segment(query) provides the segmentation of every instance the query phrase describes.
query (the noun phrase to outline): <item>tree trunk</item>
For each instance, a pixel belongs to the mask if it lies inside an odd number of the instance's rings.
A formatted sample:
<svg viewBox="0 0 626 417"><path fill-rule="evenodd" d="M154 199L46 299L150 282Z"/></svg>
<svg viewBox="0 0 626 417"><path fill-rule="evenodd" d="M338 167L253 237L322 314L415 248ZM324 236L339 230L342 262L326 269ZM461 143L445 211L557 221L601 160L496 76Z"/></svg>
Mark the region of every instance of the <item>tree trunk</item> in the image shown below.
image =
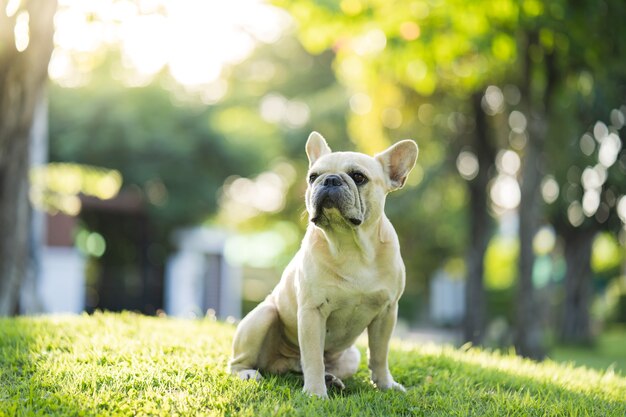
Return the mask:
<svg viewBox="0 0 626 417"><path fill-rule="evenodd" d="M565 287L565 295L561 331L561 340L566 343L575 344L591 344L593 339L591 330L590 315L590 309L592 294L592 281L591 260L592 246L595 235L595 230L590 228L572 230L573 233L568 233L565 240L565 258L566 264Z"/></svg>
<svg viewBox="0 0 626 417"><path fill-rule="evenodd" d="M528 123L528 142L525 152L521 181L521 198L519 210L519 229L520 251L514 339L516 350L519 355L536 359L542 359L546 356L545 335L546 308L539 301L533 285L533 270L535 259L533 248L533 239L540 226L543 204L540 192L540 186L543 176L540 165L548 130L548 124L554 89L557 81L555 58L553 54L546 54L543 61L544 68L534 68L529 54L532 46L538 44L538 33L530 32L524 49L526 53L524 60L524 79L522 83L522 95L525 105L525 112ZM538 87L542 83L537 73L540 69L545 71L545 86L539 94Z"/></svg>
<svg viewBox="0 0 626 417"><path fill-rule="evenodd" d="M26 273L22 281L19 300L19 314L39 314L45 311L39 288L39 280L42 274L42 259L46 236L46 212L41 209L32 208L31 215L30 229L28 238L29 260ZM47 94L42 94L35 109L30 141L30 169L41 167L47 163L48 159L48 103Z"/></svg>
<svg viewBox="0 0 626 417"><path fill-rule="evenodd" d="M465 297L465 308L463 332L464 340L480 345L483 341L486 324L486 298L484 284L484 258L492 231L492 222L488 210L488 185L490 178L490 168L494 165L495 155L495 149L489 140L486 116L481 106L482 93L472 96L472 104L476 125L475 134L473 138L473 147L479 162L479 171L476 177L468 183L470 202L470 239L467 257L467 275Z"/></svg>
<svg viewBox="0 0 626 417"><path fill-rule="evenodd" d="M541 153L540 138L536 131L527 146L522 174L523 181L521 185L521 198L519 212L519 235L520 247L518 284L517 288L514 343L519 355L536 359L542 359L546 353L544 345L543 318L534 287L532 278L535 255L533 249L533 239L539 227L539 221L541 210L541 197L539 193L541 179L541 175L537 167L537 162ZM539 119L532 123L542 123Z"/></svg>
<svg viewBox="0 0 626 417"><path fill-rule="evenodd" d="M28 242L31 210L28 197L29 139L34 110L41 96L47 77L47 68L52 49L53 27L53 18L56 7L56 0L34 0L23 2L17 12L8 17L6 10L7 1L0 0L0 315L9 315L17 312L20 287L27 269L29 255ZM27 12L29 19L29 40L25 49L18 51L15 40L14 29L17 18Z"/></svg>

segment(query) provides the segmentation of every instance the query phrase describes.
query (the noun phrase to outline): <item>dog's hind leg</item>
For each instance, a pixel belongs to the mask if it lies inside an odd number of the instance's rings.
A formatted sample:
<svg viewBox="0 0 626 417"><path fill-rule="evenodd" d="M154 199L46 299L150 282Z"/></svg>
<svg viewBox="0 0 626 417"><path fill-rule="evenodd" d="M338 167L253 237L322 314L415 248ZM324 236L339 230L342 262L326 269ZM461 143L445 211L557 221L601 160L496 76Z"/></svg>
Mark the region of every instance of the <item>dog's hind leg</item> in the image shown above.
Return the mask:
<svg viewBox="0 0 626 417"><path fill-rule="evenodd" d="M342 379L348 378L355 374L359 365L361 356L359 350L353 345L339 354L337 357L330 358L326 361L326 379L327 385L329 381L334 385L343 388L343 384L341 380Z"/></svg>
<svg viewBox="0 0 626 417"><path fill-rule="evenodd" d="M264 348L265 342L272 327L278 319L278 314L274 304L266 300L261 303L254 309L239 323L234 337L233 346L233 355L229 365L230 372L237 375L242 379L253 379L260 380L262 378L258 370L260 356Z"/></svg>

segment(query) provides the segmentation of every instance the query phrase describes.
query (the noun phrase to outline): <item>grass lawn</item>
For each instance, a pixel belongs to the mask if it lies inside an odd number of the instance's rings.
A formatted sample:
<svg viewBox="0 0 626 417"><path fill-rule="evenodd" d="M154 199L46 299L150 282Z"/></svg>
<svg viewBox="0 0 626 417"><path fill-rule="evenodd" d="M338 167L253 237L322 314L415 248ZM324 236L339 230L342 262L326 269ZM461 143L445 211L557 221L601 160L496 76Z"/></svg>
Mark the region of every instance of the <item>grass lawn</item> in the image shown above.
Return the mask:
<svg viewBox="0 0 626 417"><path fill-rule="evenodd" d="M572 362L576 365L581 365L600 370L612 369L626 377L626 327L615 327L606 331L601 334L593 347L561 346L554 349L549 356L557 362Z"/></svg>
<svg viewBox="0 0 626 417"><path fill-rule="evenodd" d="M346 381L346 391L332 392L330 400L310 398L301 393L302 381L298 376L271 376L261 383L239 380L225 373L234 326L206 320L191 321L146 317L130 314L99 314L92 316L0 319L0 416L44 415L49 416L161 416L232 415L259 416L368 416L416 415L421 416L626 416L626 377L610 371L602 372L547 362L538 364L511 356L484 352L474 349L468 350L394 343L389 365L397 380L408 388L408 393L376 391L370 383L364 359L356 376Z"/></svg>

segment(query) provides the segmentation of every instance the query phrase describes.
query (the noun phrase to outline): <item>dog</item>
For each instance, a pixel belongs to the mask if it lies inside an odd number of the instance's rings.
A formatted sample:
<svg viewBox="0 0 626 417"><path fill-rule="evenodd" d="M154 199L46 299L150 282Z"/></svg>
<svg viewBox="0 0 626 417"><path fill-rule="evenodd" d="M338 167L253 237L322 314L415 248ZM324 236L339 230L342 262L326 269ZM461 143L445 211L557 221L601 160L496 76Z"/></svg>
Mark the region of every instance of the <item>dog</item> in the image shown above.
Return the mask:
<svg viewBox="0 0 626 417"><path fill-rule="evenodd" d="M352 376L359 366L360 354L354 344L358 336L367 329L371 380L378 389L406 391L404 387L393 379L388 366L389 342L397 320L398 301L405 287L405 268L400 252L397 234L383 211L387 193L402 188L419 155L417 144L411 140L400 141L374 157L354 152L332 152L324 138L318 132L311 132L306 144L306 152L309 161L308 186L305 197L307 210L310 221L300 249L285 269L280 281L270 294L239 323L233 340L233 355L229 364L230 372L244 379L262 380L261 372L279 374L287 372L303 373L304 393L326 399L328 387L345 388L342 379Z"/></svg>

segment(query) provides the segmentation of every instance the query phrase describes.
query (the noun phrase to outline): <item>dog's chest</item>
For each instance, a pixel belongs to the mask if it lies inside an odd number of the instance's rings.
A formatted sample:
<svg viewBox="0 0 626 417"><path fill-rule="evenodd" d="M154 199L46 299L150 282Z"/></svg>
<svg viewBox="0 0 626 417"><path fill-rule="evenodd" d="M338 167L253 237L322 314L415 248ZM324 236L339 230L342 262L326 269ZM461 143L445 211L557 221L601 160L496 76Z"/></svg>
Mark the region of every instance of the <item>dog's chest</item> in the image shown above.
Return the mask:
<svg viewBox="0 0 626 417"><path fill-rule="evenodd" d="M329 312L326 324L326 337L325 346L326 350L343 349L351 345L354 341L380 313L391 306L392 298L391 292L383 287L375 290L362 289L358 291L344 291L338 290L326 296L327 302L323 307Z"/></svg>

